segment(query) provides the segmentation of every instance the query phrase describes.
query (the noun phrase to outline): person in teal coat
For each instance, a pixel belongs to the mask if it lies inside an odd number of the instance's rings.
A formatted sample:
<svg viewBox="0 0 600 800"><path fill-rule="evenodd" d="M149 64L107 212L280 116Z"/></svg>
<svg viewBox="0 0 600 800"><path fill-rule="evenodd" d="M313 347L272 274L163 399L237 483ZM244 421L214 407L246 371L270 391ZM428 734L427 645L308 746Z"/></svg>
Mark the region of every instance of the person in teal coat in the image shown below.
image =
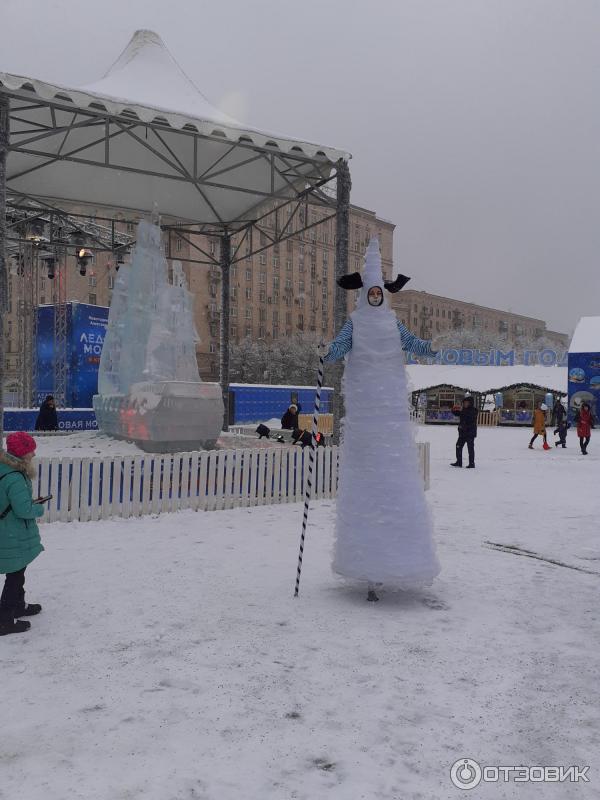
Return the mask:
<svg viewBox="0 0 600 800"><path fill-rule="evenodd" d="M30 623L19 618L38 614L42 605L25 603L25 569L43 550L36 520L44 514L44 507L33 500L31 479L35 473L32 462L36 447L35 439L25 432L15 432L8 435L6 442L6 452L0 452L0 572L6 575L0 602L0 635L23 632L29 629Z"/></svg>

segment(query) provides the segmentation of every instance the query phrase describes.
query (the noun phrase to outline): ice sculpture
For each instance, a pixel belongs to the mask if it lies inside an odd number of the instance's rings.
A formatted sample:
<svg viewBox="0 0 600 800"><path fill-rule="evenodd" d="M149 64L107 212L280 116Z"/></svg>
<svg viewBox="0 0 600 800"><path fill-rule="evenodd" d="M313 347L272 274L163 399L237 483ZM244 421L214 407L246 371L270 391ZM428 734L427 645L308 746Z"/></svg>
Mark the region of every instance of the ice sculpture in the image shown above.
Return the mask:
<svg viewBox="0 0 600 800"><path fill-rule="evenodd" d="M201 382L198 372L195 345L198 339L193 320L193 300L185 285L185 278L180 262L174 262L172 283L168 278L168 266L162 251L160 226L143 221L138 224L138 236L131 263L121 267L114 286L106 336L100 362L98 393L93 399L99 429L116 438L132 440L146 452L169 452L214 447L223 422L223 401L219 384Z"/></svg>

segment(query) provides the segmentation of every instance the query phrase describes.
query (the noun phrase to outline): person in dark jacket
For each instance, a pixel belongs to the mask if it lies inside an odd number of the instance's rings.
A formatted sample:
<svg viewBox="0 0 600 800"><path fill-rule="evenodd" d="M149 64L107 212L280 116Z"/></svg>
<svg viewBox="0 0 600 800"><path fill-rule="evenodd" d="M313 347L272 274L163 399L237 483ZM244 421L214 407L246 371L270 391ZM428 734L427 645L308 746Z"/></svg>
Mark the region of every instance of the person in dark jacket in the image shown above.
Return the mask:
<svg viewBox="0 0 600 800"><path fill-rule="evenodd" d="M295 404L291 404L288 408L284 414L281 419L281 425L282 429L291 430L298 428L299 423L298 419L299 415L297 406Z"/></svg>
<svg viewBox="0 0 600 800"><path fill-rule="evenodd" d="M42 610L40 604L25 604L25 569L43 550L36 520L44 514L44 507L33 499L31 478L36 474L31 462L36 448L35 440L28 433L19 431L8 435L6 441L6 452L0 452L0 572L6 575L3 590L0 599L0 636L27 631L31 624L20 617L36 615Z"/></svg>
<svg viewBox="0 0 600 800"><path fill-rule="evenodd" d="M52 395L48 395L40 406L40 410L35 425L35 431L56 431L59 429L58 420L54 397Z"/></svg>
<svg viewBox="0 0 600 800"><path fill-rule="evenodd" d="M555 424L557 429L559 429L563 420L566 416L566 412L565 408L560 399L557 399L553 406L552 413L552 423Z"/></svg>
<svg viewBox="0 0 600 800"><path fill-rule="evenodd" d="M462 455L464 446L466 443L469 457L469 462L466 468L475 468L475 460L474 441L477 435L477 427L478 411L475 407L471 396L467 396L463 398L461 407L455 406L452 410L455 416L459 416L458 429L458 438L456 444L456 461L451 464L455 467L462 467Z"/></svg>

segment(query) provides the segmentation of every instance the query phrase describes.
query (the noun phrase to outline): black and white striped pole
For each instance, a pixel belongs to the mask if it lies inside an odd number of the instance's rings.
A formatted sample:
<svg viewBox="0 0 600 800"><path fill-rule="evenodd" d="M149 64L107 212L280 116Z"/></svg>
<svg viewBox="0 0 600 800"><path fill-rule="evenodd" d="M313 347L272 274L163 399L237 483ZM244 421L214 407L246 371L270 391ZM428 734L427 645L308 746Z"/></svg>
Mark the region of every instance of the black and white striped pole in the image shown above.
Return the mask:
<svg viewBox="0 0 600 800"><path fill-rule="evenodd" d="M310 502L312 495L314 462L315 458L316 442L316 438L318 430L318 421L320 410L321 389L323 384L324 356L323 352L320 352L316 394L313 418L309 458L308 475L306 484L304 508L297 569L294 597L298 597L299 591L304 549L304 546Z"/></svg>

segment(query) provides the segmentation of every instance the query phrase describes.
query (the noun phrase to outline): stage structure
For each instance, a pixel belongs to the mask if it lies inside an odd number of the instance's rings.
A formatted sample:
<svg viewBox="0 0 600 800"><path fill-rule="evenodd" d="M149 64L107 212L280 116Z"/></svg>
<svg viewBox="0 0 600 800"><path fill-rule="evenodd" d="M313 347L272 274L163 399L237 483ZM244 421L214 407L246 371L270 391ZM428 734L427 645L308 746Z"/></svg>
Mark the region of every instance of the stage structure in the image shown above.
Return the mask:
<svg viewBox="0 0 600 800"><path fill-rule="evenodd" d="M95 250L109 250L114 256L115 262L123 261L133 242L133 237L120 233L112 219L104 226L78 215L53 213L39 208L39 204L30 201L16 205L9 203L6 219L6 254L9 274L13 290L12 294L18 310L17 350L19 362L18 395L17 405L24 408L39 405L37 386L38 381L35 345L37 334L38 310L36 306L40 279L48 279L51 289L48 299L53 309L53 379L50 387L59 408L69 404L67 391L68 355L68 329L67 257L74 258L82 243L89 242Z"/></svg>
<svg viewBox="0 0 600 800"><path fill-rule="evenodd" d="M313 227L306 212L309 203L327 211L320 223L336 218L336 276L347 274L349 201L351 184L348 152L248 127L213 107L179 66L157 34L144 30L136 32L124 51L102 79L86 87L61 86L38 79L0 72L0 306L6 310L7 294L6 244L16 239L7 235L5 213L35 203L31 218L44 212L59 220L67 216L66 207L74 204L125 209L134 221L157 207L169 237L186 237L196 254L195 263L212 263L221 270L221 348L220 381L225 406L224 424L226 428L229 375L229 302L231 265ZM219 259L197 248L191 237L196 232L219 238L221 244ZM338 328L346 317L346 299L342 290L336 290L334 314ZM64 245L74 253L81 241ZM0 351L0 388L4 362ZM53 247L58 243L50 236L46 246ZM273 226L264 225L267 216L275 222ZM93 248L95 243L86 240L85 247Z"/></svg>

